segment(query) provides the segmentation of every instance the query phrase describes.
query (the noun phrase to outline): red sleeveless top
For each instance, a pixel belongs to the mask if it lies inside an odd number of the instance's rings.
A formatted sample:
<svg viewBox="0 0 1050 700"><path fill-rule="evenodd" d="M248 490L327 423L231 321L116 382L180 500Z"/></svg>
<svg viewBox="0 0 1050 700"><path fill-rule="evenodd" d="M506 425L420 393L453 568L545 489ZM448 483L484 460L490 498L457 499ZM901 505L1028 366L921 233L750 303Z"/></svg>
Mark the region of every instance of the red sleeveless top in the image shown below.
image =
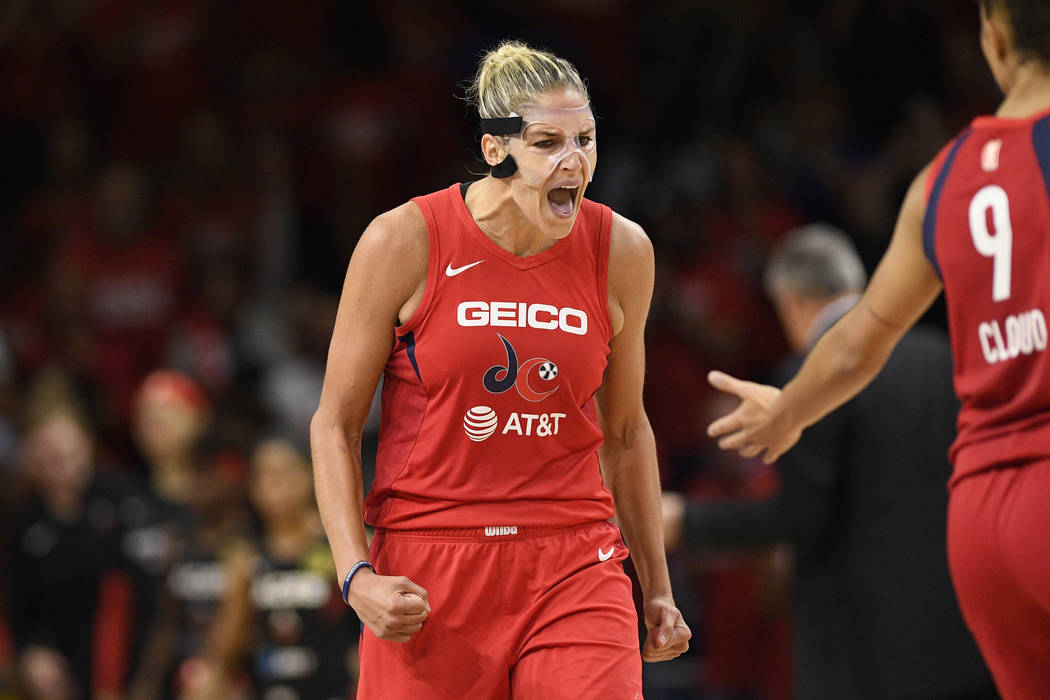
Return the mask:
<svg viewBox="0 0 1050 700"><path fill-rule="evenodd" d="M503 250L483 233L471 216L458 184L415 200L427 221L429 260L424 299L409 321L396 329L396 341L385 369L376 480L366 500L365 519L374 526L392 528L568 526L612 517L613 500L601 477L597 450L602 440L593 397L603 380L611 335L608 308L607 275L611 209L585 199L570 235L539 254L523 258Z"/></svg>
<svg viewBox="0 0 1050 700"><path fill-rule="evenodd" d="M943 280L954 356L954 385L961 402L957 438L951 449L954 483L970 474L1031 459L1050 458L1050 356L1047 352L1047 315L1050 303L1050 112L1023 119L979 117L941 152L933 164L927 184L927 209L923 235L927 255Z"/></svg>

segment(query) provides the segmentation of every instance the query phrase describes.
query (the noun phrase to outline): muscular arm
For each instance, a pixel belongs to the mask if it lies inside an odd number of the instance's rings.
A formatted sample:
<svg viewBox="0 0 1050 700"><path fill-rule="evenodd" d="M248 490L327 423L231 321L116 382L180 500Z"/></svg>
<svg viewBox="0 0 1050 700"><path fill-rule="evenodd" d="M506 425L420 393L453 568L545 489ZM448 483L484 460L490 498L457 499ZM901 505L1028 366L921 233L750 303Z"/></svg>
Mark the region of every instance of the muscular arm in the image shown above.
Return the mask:
<svg viewBox="0 0 1050 700"><path fill-rule="evenodd" d="M394 328L400 316L407 317L418 304L425 286L428 253L425 222L416 204L408 203L375 219L364 232L351 258L336 318L319 406L311 424L311 445L317 501L340 580L356 561L368 559L368 546L363 518L363 488L361 468L361 439L371 400L394 342ZM362 620L381 638L396 620L384 618L391 612L391 601L379 602L381 596L393 595L399 601L403 593L414 593L425 600L425 591L404 578L381 583L388 588L378 591L375 579L394 578L375 575L365 568L354 577L348 598ZM407 642L408 636L400 632L389 637ZM409 614L395 605L394 614Z"/></svg>
<svg viewBox="0 0 1050 700"><path fill-rule="evenodd" d="M662 540L660 489L654 436L642 403L644 372L644 326L653 289L654 262L651 243L638 226L614 214L610 250L609 273L610 314L614 333L608 367L597 400L605 440L600 452L603 475L614 497L617 516L637 571L646 605L646 624L657 632L647 640L642 656L650 661L672 658L688 648L689 631L674 605Z"/></svg>
<svg viewBox="0 0 1050 700"><path fill-rule="evenodd" d="M923 220L925 213L925 183L929 168L925 168L914 180L905 198L890 245L860 302L825 334L810 353L800 371L780 392L774 388L741 381L720 373L712 373L711 382L718 389L736 394L743 400L736 410L711 424L707 432L725 449L738 449L743 456L763 455L767 463L774 461L797 441L801 431L857 394L878 374L899 339L930 306L941 290L941 283L923 251Z"/></svg>

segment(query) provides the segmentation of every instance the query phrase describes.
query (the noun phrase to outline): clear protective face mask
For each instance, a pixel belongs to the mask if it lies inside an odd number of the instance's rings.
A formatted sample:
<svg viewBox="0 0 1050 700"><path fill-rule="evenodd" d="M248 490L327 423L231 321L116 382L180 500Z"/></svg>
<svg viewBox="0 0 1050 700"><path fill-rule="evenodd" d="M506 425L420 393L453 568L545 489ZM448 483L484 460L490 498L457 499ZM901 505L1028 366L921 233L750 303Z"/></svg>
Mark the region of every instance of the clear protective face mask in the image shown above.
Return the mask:
<svg viewBox="0 0 1050 700"><path fill-rule="evenodd" d="M520 105L510 117L521 116L522 126L520 134L508 136L506 148L513 159L525 185L535 187L550 177L553 172L569 158L578 158L584 177L583 184L589 183L593 176L593 158L596 148L596 124L589 104L570 109L553 108L528 103Z"/></svg>

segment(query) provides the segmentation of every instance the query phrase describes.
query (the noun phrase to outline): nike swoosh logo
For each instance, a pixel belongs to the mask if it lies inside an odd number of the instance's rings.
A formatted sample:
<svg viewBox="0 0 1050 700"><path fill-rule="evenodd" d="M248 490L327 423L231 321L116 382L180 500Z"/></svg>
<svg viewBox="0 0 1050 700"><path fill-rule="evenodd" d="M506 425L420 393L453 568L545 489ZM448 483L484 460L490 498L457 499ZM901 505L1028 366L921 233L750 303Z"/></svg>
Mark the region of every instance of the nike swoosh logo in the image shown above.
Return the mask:
<svg viewBox="0 0 1050 700"><path fill-rule="evenodd" d="M445 274L449 277L453 277L465 271L466 270L482 263L484 259L460 267L454 268L450 262L445 270Z"/></svg>
<svg viewBox="0 0 1050 700"><path fill-rule="evenodd" d="M615 549L611 547L608 552L603 552L599 546L598 553L598 557L599 561L606 561L611 558L611 557Z"/></svg>

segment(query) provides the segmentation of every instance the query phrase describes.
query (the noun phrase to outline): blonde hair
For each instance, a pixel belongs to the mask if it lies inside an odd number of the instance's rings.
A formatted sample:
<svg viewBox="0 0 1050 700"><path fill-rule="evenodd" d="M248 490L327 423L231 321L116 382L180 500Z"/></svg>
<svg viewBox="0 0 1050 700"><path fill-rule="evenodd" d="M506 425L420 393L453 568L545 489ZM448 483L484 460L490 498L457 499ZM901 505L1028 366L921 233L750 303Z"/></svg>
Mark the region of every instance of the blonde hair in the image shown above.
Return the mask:
<svg viewBox="0 0 1050 700"><path fill-rule="evenodd" d="M533 48L520 41L506 40L484 55L472 82L467 89L467 96L470 103L476 105L481 118L498 118L507 116L522 103L534 100L540 96L558 89L576 90L588 101L589 96L585 85L576 69L570 62L551 53Z"/></svg>

